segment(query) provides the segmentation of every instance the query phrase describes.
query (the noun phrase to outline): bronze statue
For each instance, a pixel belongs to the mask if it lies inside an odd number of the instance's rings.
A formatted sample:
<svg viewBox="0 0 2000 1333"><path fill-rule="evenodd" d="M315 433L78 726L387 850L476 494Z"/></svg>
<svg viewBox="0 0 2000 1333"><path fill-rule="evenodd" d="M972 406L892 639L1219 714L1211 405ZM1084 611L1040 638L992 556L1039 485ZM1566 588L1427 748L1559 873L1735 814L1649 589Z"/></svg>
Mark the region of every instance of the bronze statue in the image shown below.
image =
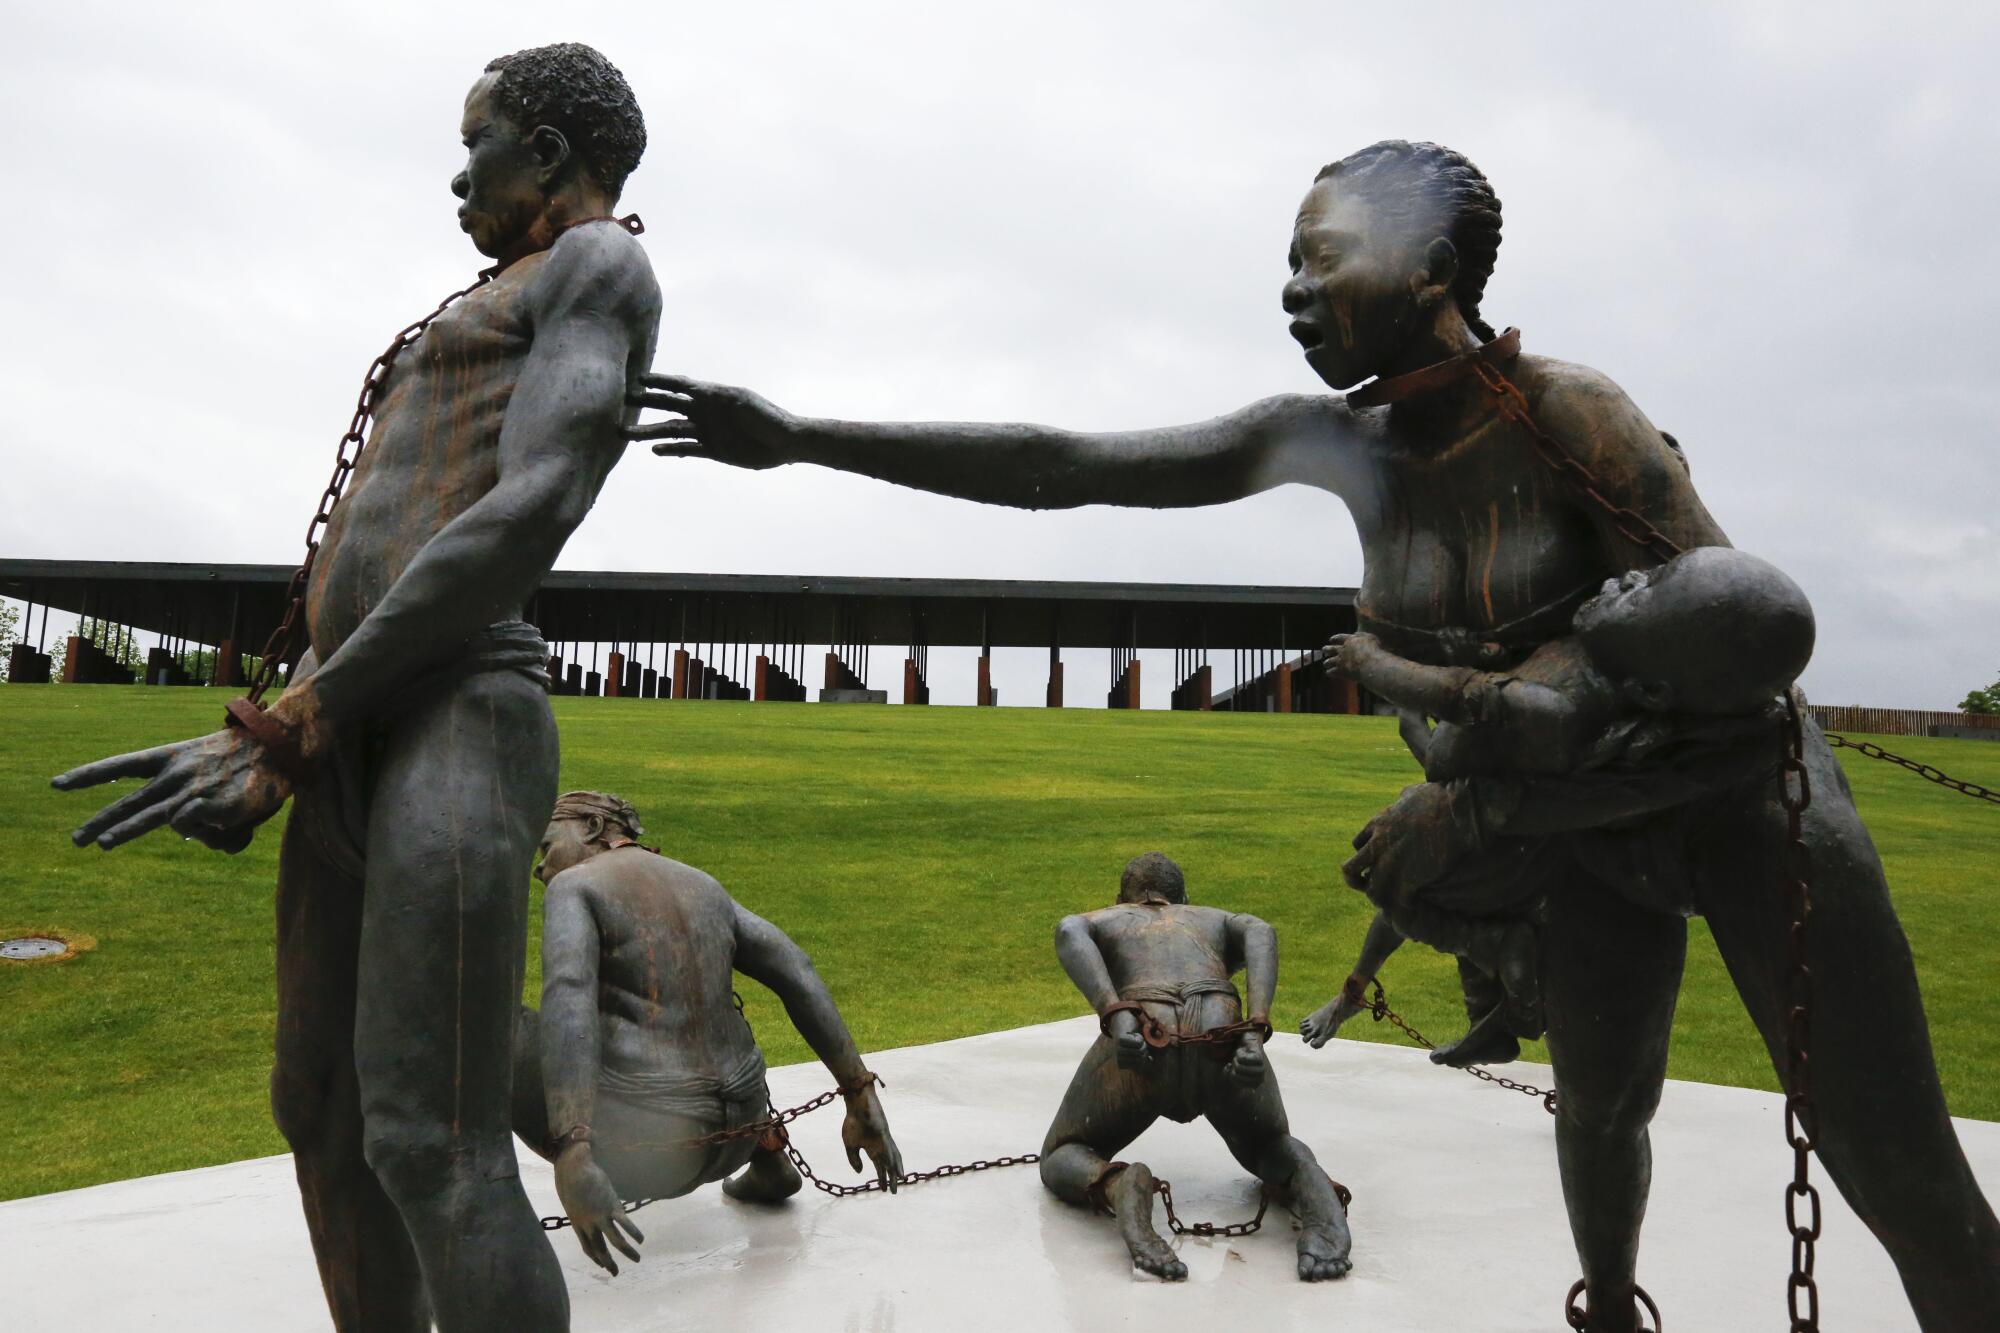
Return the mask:
<svg viewBox="0 0 2000 1333"><path fill-rule="evenodd" d="M1325 167L1297 213L1282 303L1309 366L1334 390L1376 382L1348 395L1281 395L1195 425L1101 435L1030 425L856 423L794 418L748 390L655 374L635 402L678 414L635 431L661 454L713 458L751 468L808 461L970 499L1028 508L1213 505L1290 482L1322 487L1346 502L1362 544L1361 627L1408 661L1506 670L1567 629L1577 608L1606 580L1666 558L1633 518L1681 549L1728 544L1692 486L1683 456L1607 376L1583 366L1521 352L1517 333L1495 337L1478 312L1500 241L1500 203L1487 180L1465 156L1434 144L1386 140ZM1561 1107L1556 1128L1565 1193L1596 1330L1634 1330L1638 1236L1651 1171L1647 1131L1664 1079L1668 1034L1685 952L1684 912L1703 913L1781 1072L1786 1064L1790 930L1783 894L1785 819L1768 776L1664 811L1647 792L1592 799L1584 818L1643 826L1653 851L1569 865L1550 883L1537 972ZM1817 874L1810 964L1818 986L1813 1063L1820 1157L1890 1254L1926 1330L1976 1327L2000 1307L2000 1226L1972 1177L1945 1110L1910 957L1877 860L1822 736L1806 723L1807 772L1815 795L1802 829ZM1367 829L1370 858L1411 857L1491 779L1421 786ZM1507 779L1519 801L1494 834L1567 832L1578 815L1555 779ZM1508 404L1591 473L1606 505L1587 500Z"/></svg>
<svg viewBox="0 0 2000 1333"><path fill-rule="evenodd" d="M1188 1271L1151 1224L1156 1180L1146 1163L1113 1161L1114 1156L1162 1115L1182 1124L1204 1116L1224 1140L1235 1158L1299 1216L1298 1275L1306 1282L1337 1278L1349 1272L1351 1243L1344 1206L1309 1147L1291 1135L1276 1079L1262 1051L1278 972L1275 930L1254 916L1188 904L1181 868L1157 852L1130 861L1122 874L1117 905L1062 920L1055 938L1064 969L1100 1016L1102 1033L1080 1064L1043 1143L1040 1168L1045 1187L1068 1203L1111 1211L1135 1265L1166 1280L1185 1279ZM1243 970L1249 1015L1230 978Z"/></svg>
<svg viewBox="0 0 2000 1333"><path fill-rule="evenodd" d="M765 1118L769 1105L763 1056L734 1002L731 975L737 971L769 987L838 1082L847 1108L842 1136L853 1169L866 1151L884 1188L893 1192L903 1167L874 1085L831 996L805 953L778 928L738 905L710 875L637 845L643 831L631 804L602 792L571 792L560 797L542 844L537 875L545 884L542 1005L524 1012L515 1036L514 1127L524 1144L555 1163L558 1193L585 1253L614 1275L618 1270L606 1243L636 1262L641 1234L625 1214L621 1199L677 1197L719 1179L726 1194L745 1201L776 1202L796 1193L803 1182L778 1141L739 1131Z"/></svg>
<svg viewBox="0 0 2000 1333"><path fill-rule="evenodd" d="M291 1147L332 1320L340 1330L564 1330L569 1322L563 1277L516 1174L509 1100L532 857L556 794L557 734L546 697L546 647L520 614L622 453L630 414L624 400L652 355L661 299L644 251L609 215L646 142L641 113L623 76L591 48L565 43L495 59L470 90L460 125L468 159L452 181L461 226L496 269L394 356L359 463L318 548L304 610L312 645L269 712L205 737L85 765L55 780L65 790L132 776L150 780L83 823L74 840L111 848L160 826L234 852L291 796L296 803L283 840L278 889L278 1004L273 1112Z"/></svg>
<svg viewBox="0 0 2000 1333"><path fill-rule="evenodd" d="M1570 635L1544 643L1506 673L1417 663L1394 654L1369 632L1338 636L1329 646L1329 665L1415 717L1438 719L1438 728L1419 743L1427 783L1528 774L1645 787L1666 807L1768 776L1780 697L1810 659L1815 629L1810 605L1799 587L1770 564L1729 547L1705 547L1612 581L1577 610ZM1434 1053L1433 1060L1448 1065L1503 1062L1519 1052L1514 1038L1542 1035L1534 921L1542 916L1556 859L1570 847L1551 838L1480 839L1473 822L1439 825L1421 847L1422 867L1415 875L1403 860L1376 861L1362 849L1353 877L1398 932L1470 962L1467 1005L1475 1020L1465 1038ZM1646 840L1640 834L1634 875L1645 875ZM1608 846L1624 835L1608 828L1589 841ZM1502 1002L1489 1005L1489 978L1499 981Z"/></svg>

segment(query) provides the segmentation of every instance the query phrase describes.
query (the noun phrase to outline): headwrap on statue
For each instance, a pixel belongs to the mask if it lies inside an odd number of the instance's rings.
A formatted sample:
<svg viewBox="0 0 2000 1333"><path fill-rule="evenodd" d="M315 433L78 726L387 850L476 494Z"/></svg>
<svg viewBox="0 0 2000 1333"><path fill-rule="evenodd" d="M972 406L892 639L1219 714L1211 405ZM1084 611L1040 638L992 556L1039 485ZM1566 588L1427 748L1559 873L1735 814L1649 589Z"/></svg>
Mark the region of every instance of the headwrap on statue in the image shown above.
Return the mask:
<svg viewBox="0 0 2000 1333"><path fill-rule="evenodd" d="M551 818L588 820L591 816L602 820L608 833L635 841L644 834L635 808L622 798L608 793L578 790L562 794L557 801Z"/></svg>

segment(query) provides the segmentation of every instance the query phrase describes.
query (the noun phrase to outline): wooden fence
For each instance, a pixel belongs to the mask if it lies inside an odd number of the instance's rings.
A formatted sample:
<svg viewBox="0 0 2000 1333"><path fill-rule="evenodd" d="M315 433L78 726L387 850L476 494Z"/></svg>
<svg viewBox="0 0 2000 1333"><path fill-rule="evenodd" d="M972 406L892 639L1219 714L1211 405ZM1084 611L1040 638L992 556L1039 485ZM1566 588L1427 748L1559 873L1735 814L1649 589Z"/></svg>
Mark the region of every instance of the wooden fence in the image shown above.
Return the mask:
<svg viewBox="0 0 2000 1333"><path fill-rule="evenodd" d="M2000 731L2000 715L1969 714L1956 711L1919 710L1846 706L1810 705L1810 712L1822 728L1829 731L1869 733L1910 736L1929 736L1933 725Z"/></svg>

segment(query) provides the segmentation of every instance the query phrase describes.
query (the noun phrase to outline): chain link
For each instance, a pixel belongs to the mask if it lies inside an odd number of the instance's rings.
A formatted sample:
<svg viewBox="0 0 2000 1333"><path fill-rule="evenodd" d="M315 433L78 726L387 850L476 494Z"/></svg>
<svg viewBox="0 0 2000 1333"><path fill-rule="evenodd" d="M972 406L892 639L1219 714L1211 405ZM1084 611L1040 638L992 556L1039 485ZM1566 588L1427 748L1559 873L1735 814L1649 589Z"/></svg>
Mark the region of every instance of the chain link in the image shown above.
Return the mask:
<svg viewBox="0 0 2000 1333"><path fill-rule="evenodd" d="M294 657L305 600L323 531L342 495L344 487L357 465L378 398L399 355L417 342L428 327L452 305L493 281L508 265L503 263L480 271L473 283L445 297L431 312L402 329L368 367L347 429L338 442L334 469L306 531L306 557L287 582L285 615L267 640L246 696L252 704L260 704L286 662ZM614 221L635 236L644 232L644 225L635 213L622 218L596 217L577 219L558 228L556 236L587 221Z"/></svg>
<svg viewBox="0 0 2000 1333"><path fill-rule="evenodd" d="M1623 536L1664 563L1682 553L1684 548L1632 508L1617 504L1605 494L1595 475L1560 443L1540 428L1524 395L1498 369L1477 358L1470 364L1484 386L1493 394L1499 415L1524 429L1540 456L1562 481L1604 513Z"/></svg>
<svg viewBox="0 0 2000 1333"><path fill-rule="evenodd" d="M2000 792L1978 784L1954 778L1932 766L1888 751L1870 742L1852 740L1838 733L1824 732L1826 739L1833 747L1852 749L1867 757L1887 761L1939 785L1983 801L2000 804Z"/></svg>
<svg viewBox="0 0 2000 1333"><path fill-rule="evenodd" d="M1786 1028L1787 1093L1784 1110L1785 1133L1794 1155L1794 1173L1785 1195L1785 1218L1792 1242L1792 1265L1786 1288L1791 1333L1816 1333L1819 1327L1819 1298L1814 1274L1816 1242L1821 1232L1821 1203L1809 1174L1818 1126L1811 1079L1812 974L1808 954L1808 931L1812 912L1809 853L1803 835L1803 817L1811 802L1811 788L1805 761L1804 737L1796 692L1787 692L1782 734L1781 802L1786 813L1786 862L1784 870L1789 926L1789 1003ZM1801 1221L1797 1212L1801 1199L1810 1205L1810 1225Z"/></svg>
<svg viewBox="0 0 2000 1333"><path fill-rule="evenodd" d="M447 296L433 311L403 329L368 367L349 425L338 442L335 465L305 536L306 556L287 584L285 614L266 642L246 697L256 705L276 681L285 662L294 656L304 604L322 533L359 458L378 397L400 353L417 342L427 327L453 304L489 283L499 272L498 267L481 271L474 283Z"/></svg>
<svg viewBox="0 0 2000 1333"><path fill-rule="evenodd" d="M1415 1044L1427 1050L1436 1050L1435 1045L1387 1004L1385 991L1379 979L1371 979L1372 999L1361 999L1358 986L1349 989L1352 1002L1363 1005L1376 1022L1386 1021L1409 1037ZM1494 1074L1478 1066L1462 1066L1463 1071L1485 1082L1538 1099L1549 1114L1557 1114L1557 1092Z"/></svg>

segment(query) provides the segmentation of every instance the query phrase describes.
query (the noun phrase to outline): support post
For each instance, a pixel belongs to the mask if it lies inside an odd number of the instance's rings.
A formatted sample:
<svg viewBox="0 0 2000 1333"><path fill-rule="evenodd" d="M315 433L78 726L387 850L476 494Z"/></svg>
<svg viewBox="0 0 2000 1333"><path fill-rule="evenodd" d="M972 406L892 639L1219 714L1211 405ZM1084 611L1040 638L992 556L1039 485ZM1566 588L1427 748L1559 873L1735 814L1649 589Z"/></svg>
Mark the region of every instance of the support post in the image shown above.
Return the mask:
<svg viewBox="0 0 2000 1333"><path fill-rule="evenodd" d="M770 666L770 658L761 652L755 659L754 676L753 701L768 701L767 676Z"/></svg>
<svg viewBox="0 0 2000 1333"><path fill-rule="evenodd" d="M689 655L684 648L675 648L673 659L670 698L677 700L687 699Z"/></svg>
<svg viewBox="0 0 2000 1333"><path fill-rule="evenodd" d="M1293 711L1292 668L1290 662L1281 662L1276 669L1276 711L1280 713L1289 713Z"/></svg>
<svg viewBox="0 0 2000 1333"><path fill-rule="evenodd" d="M244 684L241 668L241 650L237 640L233 636L222 640L217 646L213 685L227 687L238 687Z"/></svg>
<svg viewBox="0 0 2000 1333"><path fill-rule="evenodd" d="M624 674L625 655L621 650L613 649L608 655L604 680L604 693L606 697L620 697L624 692Z"/></svg>
<svg viewBox="0 0 2000 1333"><path fill-rule="evenodd" d="M990 654L982 653L978 660L977 671L976 702L977 706L985 707L993 704Z"/></svg>
<svg viewBox="0 0 2000 1333"><path fill-rule="evenodd" d="M83 678L81 674L83 667L83 645L88 641L77 635L67 636L62 680L64 684L80 683Z"/></svg>
<svg viewBox="0 0 2000 1333"><path fill-rule="evenodd" d="M904 661L902 703L913 704L918 702L917 673L916 661L907 656Z"/></svg>
<svg viewBox="0 0 2000 1333"><path fill-rule="evenodd" d="M1051 663L1049 680L1047 688L1046 707L1061 709L1064 705L1063 689L1064 681L1064 668L1061 660L1056 660Z"/></svg>
<svg viewBox="0 0 2000 1333"><path fill-rule="evenodd" d="M1128 665L1125 682L1126 700L1124 707L1137 711L1141 706L1141 662L1135 652Z"/></svg>

